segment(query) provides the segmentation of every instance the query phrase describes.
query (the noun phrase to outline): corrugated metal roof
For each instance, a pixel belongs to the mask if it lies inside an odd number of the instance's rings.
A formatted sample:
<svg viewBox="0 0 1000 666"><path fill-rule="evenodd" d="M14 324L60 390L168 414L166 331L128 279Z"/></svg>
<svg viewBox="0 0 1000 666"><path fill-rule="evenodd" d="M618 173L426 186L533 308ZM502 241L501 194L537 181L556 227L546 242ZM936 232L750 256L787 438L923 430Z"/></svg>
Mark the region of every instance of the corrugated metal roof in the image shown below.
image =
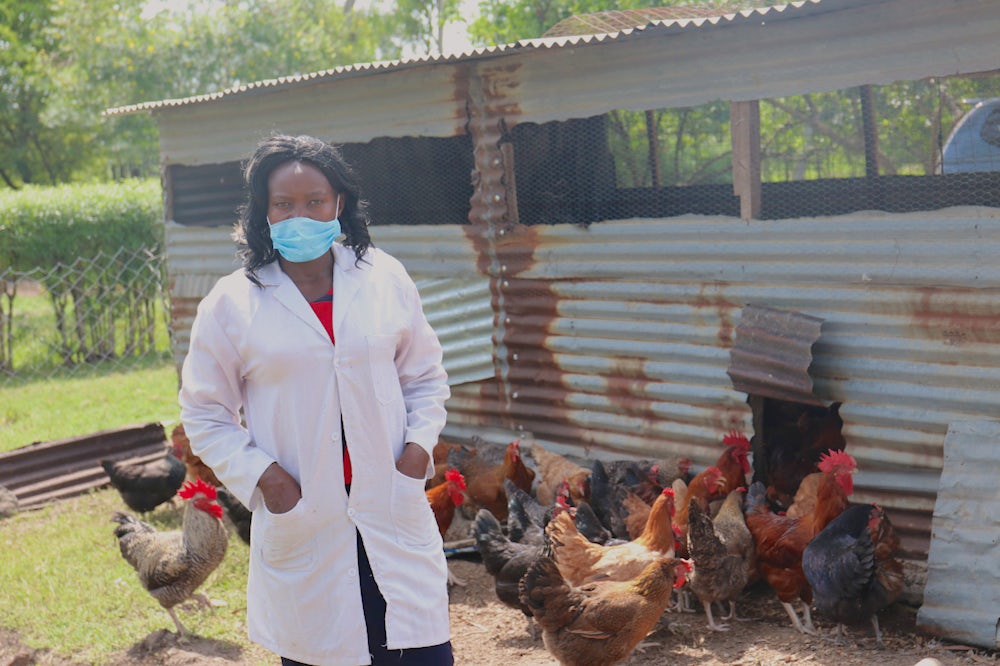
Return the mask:
<svg viewBox="0 0 1000 666"><path fill-rule="evenodd" d="M968 421L951 424L944 443L944 463L933 516L933 540L930 549L924 599L917 616L917 625L927 632L963 643L994 649L1000 648L1000 558L997 553L1000 536L1000 494L997 482L997 471L1000 465L997 443L1000 439L1000 421Z"/></svg>
<svg viewBox="0 0 1000 666"><path fill-rule="evenodd" d="M575 15L559 21L545 32L543 37L555 37L620 32L626 30L644 27L653 23L695 18L706 18L724 15L729 13L719 8L707 6L683 6L651 7L637 9L617 10Z"/></svg>
<svg viewBox="0 0 1000 666"><path fill-rule="evenodd" d="M667 32L711 27L742 22L769 20L773 21L807 14L810 6L824 5L823 9L850 7L859 0L804 0L787 4L754 9L708 17L652 19L643 25L615 32L519 40L509 44L474 49L466 52L440 55L429 54L405 59L360 63L309 73L291 75L248 83L217 92L183 98L153 101L115 107L104 112L107 117L211 102L232 96L270 88L288 88L335 79L367 74L392 71L421 65L468 60L509 54L524 50L558 48L625 39L641 31Z"/></svg>

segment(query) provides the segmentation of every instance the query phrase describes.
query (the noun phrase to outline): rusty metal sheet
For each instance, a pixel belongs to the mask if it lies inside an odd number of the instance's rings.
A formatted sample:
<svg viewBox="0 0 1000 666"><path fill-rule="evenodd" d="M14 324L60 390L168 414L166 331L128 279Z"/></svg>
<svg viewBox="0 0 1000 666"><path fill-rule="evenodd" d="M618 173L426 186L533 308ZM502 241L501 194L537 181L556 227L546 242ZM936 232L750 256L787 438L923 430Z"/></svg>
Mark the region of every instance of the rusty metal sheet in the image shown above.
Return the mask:
<svg viewBox="0 0 1000 666"><path fill-rule="evenodd" d="M733 347L730 351L730 364L727 370L735 389L746 393L802 403L820 405L825 404L813 394L813 382L808 370L812 362L812 346L820 336L822 319L803 313L750 304L742 309Z"/></svg>
<svg viewBox="0 0 1000 666"><path fill-rule="evenodd" d="M167 438L161 423L148 423L64 439L37 443L0 454L0 484L14 492L22 509L36 508L53 501L76 495L109 484L109 479L100 464L102 459L149 461L166 455Z"/></svg>

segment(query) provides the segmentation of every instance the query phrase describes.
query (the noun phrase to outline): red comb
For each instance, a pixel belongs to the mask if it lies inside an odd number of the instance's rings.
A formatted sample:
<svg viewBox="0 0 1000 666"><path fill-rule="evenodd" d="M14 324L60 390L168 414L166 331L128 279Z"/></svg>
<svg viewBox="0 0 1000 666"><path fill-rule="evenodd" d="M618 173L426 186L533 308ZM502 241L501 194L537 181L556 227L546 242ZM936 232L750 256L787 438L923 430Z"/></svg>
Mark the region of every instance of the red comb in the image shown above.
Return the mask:
<svg viewBox="0 0 1000 666"><path fill-rule="evenodd" d="M724 446L737 447L744 450L749 450L750 446L750 442L743 433L734 430L723 437L723 442Z"/></svg>
<svg viewBox="0 0 1000 666"><path fill-rule="evenodd" d="M466 484L463 475L456 469L447 469L445 473L445 478L447 482L456 483L460 490L466 490Z"/></svg>
<svg viewBox="0 0 1000 666"><path fill-rule="evenodd" d="M673 488L671 487L665 487L661 494L673 497L675 496L675 492Z"/></svg>
<svg viewBox="0 0 1000 666"><path fill-rule="evenodd" d="M834 473L848 473L857 470L857 464L855 459L844 451L832 449L821 455L818 465L818 469L823 472Z"/></svg>
<svg viewBox="0 0 1000 666"><path fill-rule="evenodd" d="M180 498L187 500L192 498L197 494L205 495L209 499L214 501L217 497L217 492L215 488L200 478L193 481L186 481L182 487L177 493Z"/></svg>

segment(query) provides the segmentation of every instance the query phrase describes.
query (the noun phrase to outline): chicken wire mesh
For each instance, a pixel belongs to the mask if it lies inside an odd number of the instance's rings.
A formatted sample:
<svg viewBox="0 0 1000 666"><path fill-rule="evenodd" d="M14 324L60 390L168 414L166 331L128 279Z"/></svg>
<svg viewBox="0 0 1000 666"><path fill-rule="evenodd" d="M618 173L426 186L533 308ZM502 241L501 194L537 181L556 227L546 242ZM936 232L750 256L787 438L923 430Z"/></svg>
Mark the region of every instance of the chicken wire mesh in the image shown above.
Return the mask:
<svg viewBox="0 0 1000 666"><path fill-rule="evenodd" d="M907 212L959 205L1000 205L1000 75L911 81L759 100L761 197L757 219L839 215L862 210ZM692 108L665 108L640 111L619 109L594 117L548 122L510 124L500 141L513 147L503 154L513 161L517 221L523 224L587 224L608 220L693 214L741 216L740 199L734 191L731 103L719 101ZM476 170L470 136L446 138L385 138L344 146L345 155L358 171L375 224L467 224L473 187L470 177Z"/></svg>
<svg viewBox="0 0 1000 666"><path fill-rule="evenodd" d="M143 359L169 359L169 307L164 288L164 255L151 250L119 251L111 253L100 252L97 256L24 272L0 269L0 383L22 378L48 378L58 375L73 375L83 369L97 366L110 371Z"/></svg>

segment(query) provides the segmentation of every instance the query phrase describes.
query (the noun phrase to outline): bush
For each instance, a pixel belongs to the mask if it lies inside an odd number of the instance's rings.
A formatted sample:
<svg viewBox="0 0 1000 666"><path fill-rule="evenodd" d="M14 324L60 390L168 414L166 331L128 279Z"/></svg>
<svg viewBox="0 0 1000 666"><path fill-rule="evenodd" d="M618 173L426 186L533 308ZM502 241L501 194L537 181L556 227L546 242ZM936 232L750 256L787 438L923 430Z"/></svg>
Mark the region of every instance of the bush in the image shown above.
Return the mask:
<svg viewBox="0 0 1000 666"><path fill-rule="evenodd" d="M146 353L153 345L155 305L162 292L162 237L160 184L155 180L133 180L110 184L70 185L47 188L30 187L14 192L0 192L0 235L5 239L0 249L0 284L4 290L0 308L0 340L0 370L12 373L15 333L12 326L17 280L28 278L41 282L53 308L56 342L52 345L61 365L68 366Z"/></svg>

